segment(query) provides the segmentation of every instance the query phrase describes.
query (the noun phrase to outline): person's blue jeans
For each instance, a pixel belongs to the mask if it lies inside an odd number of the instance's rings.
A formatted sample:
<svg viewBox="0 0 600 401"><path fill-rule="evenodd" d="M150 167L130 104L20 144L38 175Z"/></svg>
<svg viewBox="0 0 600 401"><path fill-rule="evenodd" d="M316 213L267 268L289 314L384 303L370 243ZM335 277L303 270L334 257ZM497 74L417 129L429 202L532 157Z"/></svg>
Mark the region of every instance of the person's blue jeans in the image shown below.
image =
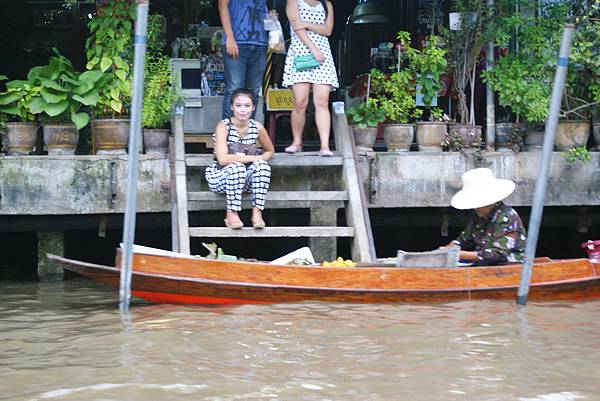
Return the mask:
<svg viewBox="0 0 600 401"><path fill-rule="evenodd" d="M261 46L245 44L238 44L238 56L236 60L227 54L225 46L221 46L224 57L224 67L225 89L222 112L222 118L227 118L231 117L231 112L230 103L231 95L236 89L243 88L251 89L254 93L255 105L258 99L258 95L262 84L264 72L266 65L266 46ZM256 113L256 109L251 117L254 118Z"/></svg>

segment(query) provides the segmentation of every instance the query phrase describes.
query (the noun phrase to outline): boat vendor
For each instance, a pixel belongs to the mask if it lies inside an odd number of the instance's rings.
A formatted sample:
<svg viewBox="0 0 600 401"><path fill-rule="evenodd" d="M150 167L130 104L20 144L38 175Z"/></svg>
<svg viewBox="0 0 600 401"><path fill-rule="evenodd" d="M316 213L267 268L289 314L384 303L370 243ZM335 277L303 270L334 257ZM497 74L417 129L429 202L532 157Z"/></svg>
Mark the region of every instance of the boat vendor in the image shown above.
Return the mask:
<svg viewBox="0 0 600 401"><path fill-rule="evenodd" d="M477 265L499 265L522 262L524 257L526 235L526 231L520 217L513 208L503 203L502 200L509 196L515 189L515 183L511 180L495 178L491 170L487 168L477 168L465 172L462 176L463 188L451 198L451 205L457 209L474 209L474 214L466 227L458 237L445 247L449 247L457 245L461 247L460 260L471 262Z"/></svg>
<svg viewBox="0 0 600 401"><path fill-rule="evenodd" d="M267 161L273 156L274 147L266 130L262 124L250 118L255 109L253 90L247 89L237 89L232 94L230 102L232 117L224 119L217 124L213 137L215 145L215 161L205 170L205 175L210 191L218 193L224 193L226 197L226 213L224 221L226 226L233 229L240 229L244 225L240 218L238 213L241 209L243 192L251 192L253 205L251 217L252 227L259 230L266 226L262 214L264 209L271 176L271 168ZM262 151L256 148L257 140L262 146Z"/></svg>

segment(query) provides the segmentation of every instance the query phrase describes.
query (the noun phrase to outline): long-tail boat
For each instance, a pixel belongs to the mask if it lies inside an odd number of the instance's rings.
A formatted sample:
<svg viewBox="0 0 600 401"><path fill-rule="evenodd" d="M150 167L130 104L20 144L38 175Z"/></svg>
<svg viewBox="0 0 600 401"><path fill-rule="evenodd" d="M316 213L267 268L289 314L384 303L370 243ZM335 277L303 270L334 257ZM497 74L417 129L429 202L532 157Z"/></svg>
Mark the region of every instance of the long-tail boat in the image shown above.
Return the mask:
<svg viewBox="0 0 600 401"><path fill-rule="evenodd" d="M156 303L191 304L230 304L296 302L312 300L334 302L363 303L428 302L493 299L515 299L519 285L521 265L451 267L447 268L400 267L382 264L359 265L355 267L336 267L289 265L276 265L265 262L223 261L135 246L132 263L132 295ZM533 301L544 300L583 300L600 298L600 262L588 259L551 260L546 258L536 258L533 265L529 299ZM93 264L48 254L49 258L69 270L114 288L119 288L120 268ZM116 266L120 266L121 251L117 250Z"/></svg>

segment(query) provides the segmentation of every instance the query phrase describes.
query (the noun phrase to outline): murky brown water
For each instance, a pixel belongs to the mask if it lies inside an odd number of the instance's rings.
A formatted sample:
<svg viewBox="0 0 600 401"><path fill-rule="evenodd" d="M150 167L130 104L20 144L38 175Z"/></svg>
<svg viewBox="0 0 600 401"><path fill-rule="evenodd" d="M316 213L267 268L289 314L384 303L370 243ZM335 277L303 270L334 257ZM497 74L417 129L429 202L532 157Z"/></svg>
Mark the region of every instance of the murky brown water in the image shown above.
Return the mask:
<svg viewBox="0 0 600 401"><path fill-rule="evenodd" d="M5 400L334 400L500 400L543 401L600 400L600 302L531 304L519 309L511 302L467 302L433 305L358 305L315 303L287 304L217 308L138 304L132 307L129 322L118 312L117 293L82 278L54 284L0 284L0 399Z"/></svg>

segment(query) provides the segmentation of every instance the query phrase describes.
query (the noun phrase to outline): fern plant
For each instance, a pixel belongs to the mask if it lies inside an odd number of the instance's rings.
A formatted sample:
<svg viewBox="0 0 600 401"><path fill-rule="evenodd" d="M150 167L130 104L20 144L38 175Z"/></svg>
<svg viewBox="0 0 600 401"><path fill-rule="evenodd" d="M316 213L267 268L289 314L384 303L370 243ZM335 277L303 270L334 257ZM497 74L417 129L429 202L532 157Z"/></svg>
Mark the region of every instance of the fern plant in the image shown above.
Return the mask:
<svg viewBox="0 0 600 401"><path fill-rule="evenodd" d="M181 96L172 84L172 76L168 56L152 56L148 61L147 66L142 115L142 127L156 129L166 128L169 124L173 108L173 103L177 102Z"/></svg>

